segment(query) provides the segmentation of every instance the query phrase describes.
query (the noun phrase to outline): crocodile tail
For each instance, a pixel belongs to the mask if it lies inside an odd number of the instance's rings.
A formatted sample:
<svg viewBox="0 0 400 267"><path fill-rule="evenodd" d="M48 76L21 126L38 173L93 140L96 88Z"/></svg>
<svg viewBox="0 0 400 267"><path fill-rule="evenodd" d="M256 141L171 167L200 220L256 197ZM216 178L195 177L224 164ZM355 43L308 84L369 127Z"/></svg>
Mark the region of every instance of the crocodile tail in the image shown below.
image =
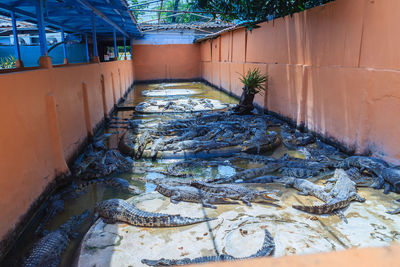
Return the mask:
<svg viewBox="0 0 400 267"><path fill-rule="evenodd" d="M170 215L169 217L168 215L169 221L166 225L163 226L172 226L170 227L179 226L190 225L200 223L209 221L217 219L218 218L206 218L208 217L202 218L196 218L184 217L177 215Z"/></svg>
<svg viewBox="0 0 400 267"><path fill-rule="evenodd" d="M266 229L264 229L265 235L265 237L261 248L254 254L250 256L249 257L249 258L262 257L268 256L272 254L275 249L275 245L274 240L270 232Z"/></svg>
<svg viewBox="0 0 400 267"><path fill-rule="evenodd" d="M309 206L297 205L293 205L292 207L299 210L314 214L327 214L331 213L336 210L344 208L349 205L350 201L348 200L344 200L342 201L338 201L334 203L321 205L319 206Z"/></svg>
<svg viewBox="0 0 400 267"><path fill-rule="evenodd" d="M322 214L331 213L328 211L329 207L328 205L312 206L297 205L293 205L292 207L299 210L310 213L315 214Z"/></svg>
<svg viewBox="0 0 400 267"><path fill-rule="evenodd" d="M180 260L168 259L163 258L156 260L142 259L141 262L149 266L170 266L183 265L190 264L192 261L188 258L178 259Z"/></svg>

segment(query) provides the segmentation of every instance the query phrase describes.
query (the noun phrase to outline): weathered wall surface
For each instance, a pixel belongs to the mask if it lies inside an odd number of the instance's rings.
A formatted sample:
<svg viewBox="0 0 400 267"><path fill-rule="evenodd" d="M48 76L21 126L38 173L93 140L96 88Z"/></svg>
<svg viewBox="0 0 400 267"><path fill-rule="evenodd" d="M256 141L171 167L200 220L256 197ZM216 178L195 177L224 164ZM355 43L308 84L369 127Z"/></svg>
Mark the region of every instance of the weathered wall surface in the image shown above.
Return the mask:
<svg viewBox="0 0 400 267"><path fill-rule="evenodd" d="M67 162L85 139L101 121L105 113L109 112L117 100L123 95L133 82L133 65L131 61L117 61L106 63L75 65L44 69L0 74L0 111L3 115L0 136L0 209L2 213L0 224L0 240L4 238L5 234L12 229L46 187L57 175L68 171Z"/></svg>
<svg viewBox="0 0 400 267"><path fill-rule="evenodd" d="M200 44L202 77L213 84L237 95L241 94L241 86L238 76L251 68L257 67L264 73L269 74L268 91L265 96L256 96L257 103L269 110L290 118L299 124L344 144L360 153L369 152L394 162L400 162L400 117L395 115L400 113L400 54L398 50L400 43L400 29L397 25L397 15L400 11L400 1L394 0L371 1L367 0L338 0L331 3L267 23L260 23L261 27L246 34L244 29L224 33L216 39L204 41Z"/></svg>
<svg viewBox="0 0 400 267"><path fill-rule="evenodd" d="M134 45L133 49L135 73L135 78L137 81L150 80L179 79L195 79L200 78L201 74L200 65L200 46L197 44L175 44L171 45Z"/></svg>

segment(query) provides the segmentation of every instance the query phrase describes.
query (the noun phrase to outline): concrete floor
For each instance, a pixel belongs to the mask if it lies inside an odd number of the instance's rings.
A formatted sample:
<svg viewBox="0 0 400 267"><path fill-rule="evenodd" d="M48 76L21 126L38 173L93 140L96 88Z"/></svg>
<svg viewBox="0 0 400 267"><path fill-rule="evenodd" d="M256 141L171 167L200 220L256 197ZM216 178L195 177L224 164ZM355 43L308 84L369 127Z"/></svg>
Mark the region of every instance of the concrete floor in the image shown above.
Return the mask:
<svg viewBox="0 0 400 267"><path fill-rule="evenodd" d="M216 251L238 257L244 257L252 254L260 248L264 237L263 229L267 228L273 235L276 246L274 257L279 257L287 255L299 255L340 250L355 247L376 247L387 246L400 240L400 215L390 215L384 212L399 207L394 201L399 196L395 194L384 195L381 190L362 188L358 192L368 200L364 203L353 202L344 212L348 221L348 225L336 216L315 216L293 209L291 205L300 203L307 204L317 204L318 200L312 197L297 196L296 190L274 184L268 185L268 189L276 190L273 196L280 200L279 207L255 204L251 208L244 205L219 205L217 210L204 208L199 204L185 203L171 204L168 199L155 192L148 193L130 199L142 210L194 217L203 217L205 212L209 217L217 217L217 220L206 223L176 228L165 228L161 229L136 227L125 224L106 225L99 219L90 229L83 240L77 266L115 267L120 266L143 266L141 259L157 259L161 258L176 259L187 257L192 258L208 255L215 255Z"/></svg>

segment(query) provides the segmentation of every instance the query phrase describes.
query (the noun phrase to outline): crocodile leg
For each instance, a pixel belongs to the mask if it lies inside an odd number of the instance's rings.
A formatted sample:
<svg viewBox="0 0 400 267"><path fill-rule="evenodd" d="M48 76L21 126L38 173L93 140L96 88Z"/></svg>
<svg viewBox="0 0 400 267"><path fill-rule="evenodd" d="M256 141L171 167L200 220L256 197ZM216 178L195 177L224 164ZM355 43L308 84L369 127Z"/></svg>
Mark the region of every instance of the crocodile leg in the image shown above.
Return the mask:
<svg viewBox="0 0 400 267"><path fill-rule="evenodd" d="M170 197L170 202L174 204L177 204L182 201L180 197L180 195L177 191L175 194Z"/></svg>
<svg viewBox="0 0 400 267"><path fill-rule="evenodd" d="M208 203L206 199L202 199L201 202L203 206L208 208L217 209L217 207L209 203Z"/></svg>
<svg viewBox="0 0 400 267"><path fill-rule="evenodd" d="M110 218L106 218L102 217L103 222L106 224L114 224L118 221L117 220Z"/></svg>
<svg viewBox="0 0 400 267"><path fill-rule="evenodd" d="M384 186L385 182L385 181L382 177L378 177L378 181L377 185L373 186L374 189L380 189Z"/></svg>
<svg viewBox="0 0 400 267"><path fill-rule="evenodd" d="M384 185L384 194L388 194L391 190L391 185L390 184L385 182Z"/></svg>
<svg viewBox="0 0 400 267"><path fill-rule="evenodd" d="M249 199L247 197L243 197L242 199L241 197L241 201L246 205L250 207L252 206Z"/></svg>
<svg viewBox="0 0 400 267"><path fill-rule="evenodd" d="M400 208L398 208L392 211L387 211L386 213L394 215L396 214L400 214Z"/></svg>
<svg viewBox="0 0 400 267"><path fill-rule="evenodd" d="M336 215L347 224L348 224L348 221L343 212L339 210L337 210L332 212L334 213L332 214Z"/></svg>
<svg viewBox="0 0 400 267"><path fill-rule="evenodd" d="M354 198L355 200L362 203L366 201L366 199L357 194L356 194Z"/></svg>

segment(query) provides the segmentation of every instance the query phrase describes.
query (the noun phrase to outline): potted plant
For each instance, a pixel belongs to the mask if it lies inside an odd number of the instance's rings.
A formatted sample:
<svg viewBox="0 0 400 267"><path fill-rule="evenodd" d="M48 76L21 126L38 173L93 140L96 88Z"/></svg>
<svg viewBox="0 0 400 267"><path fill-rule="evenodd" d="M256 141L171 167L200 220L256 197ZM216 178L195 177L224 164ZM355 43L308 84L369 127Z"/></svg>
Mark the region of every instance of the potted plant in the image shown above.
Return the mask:
<svg viewBox="0 0 400 267"><path fill-rule="evenodd" d="M265 75L262 75L259 69L257 68L252 70L250 68L245 75L241 75L240 80L243 84L243 91L240 100L239 104L232 109L239 114L252 114L252 110L254 109L253 101L256 94L261 93L266 89L265 85L269 78Z"/></svg>

